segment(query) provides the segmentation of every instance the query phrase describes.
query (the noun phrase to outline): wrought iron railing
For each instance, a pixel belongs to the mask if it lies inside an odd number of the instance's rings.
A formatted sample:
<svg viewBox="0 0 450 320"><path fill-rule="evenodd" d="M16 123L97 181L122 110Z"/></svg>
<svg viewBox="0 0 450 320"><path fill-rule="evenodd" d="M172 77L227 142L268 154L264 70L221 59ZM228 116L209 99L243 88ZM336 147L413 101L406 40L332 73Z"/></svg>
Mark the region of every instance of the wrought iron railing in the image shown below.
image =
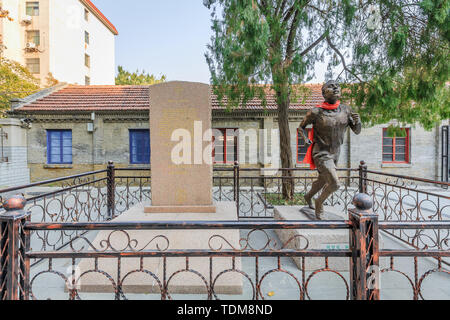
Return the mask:
<svg viewBox="0 0 450 320"><path fill-rule="evenodd" d="M420 178L385 173L369 170L363 165L360 176L362 176L360 191L369 194L372 198L374 205L374 210L379 216L379 220L388 221L420 222L427 221L441 221L450 220L450 194L443 189L449 186L449 183ZM448 248L448 244L443 240L448 238L450 233L449 229L430 230L420 229L415 230L400 229L388 231L397 238L419 249L437 249Z"/></svg>
<svg viewBox="0 0 450 320"><path fill-rule="evenodd" d="M23 194L28 201L24 210L30 213L30 217L31 221L44 223L71 222L96 222L105 221L109 218L108 211L109 205L107 191L108 179L107 170L100 170L71 176L48 180L0 190L0 197L1 202L11 194ZM34 233L31 242L34 247L43 250L57 250L63 248L72 240L84 234L86 231L68 231L52 232L42 231ZM2 208L0 208L0 215L6 211Z"/></svg>
<svg viewBox="0 0 450 320"><path fill-rule="evenodd" d="M175 277L182 276L185 283L190 275L200 284L192 298L199 299L220 299L230 294L235 298L262 300L282 296L282 291L288 291L286 297L292 299L313 299L316 292L330 286L329 282L321 286L314 282L319 275L327 274L334 275L340 281L342 294L334 298L366 300L376 300L389 292L391 288L383 286L383 277L391 273L400 274L410 283L412 299L426 299L428 293L424 285L435 274L441 274L441 278L434 282L435 289L446 289L450 283L450 273L442 264L442 259L450 256L450 249L380 249L379 230L441 230L450 228L450 221L398 222L378 221L378 215L371 210L370 197L360 194L353 199L356 207L349 209L349 221L262 221L218 222L192 221L156 222L30 222L30 213L22 210L12 211L0 216L0 271L0 298L9 300L46 298L53 293L59 298L81 299L85 294L83 286L88 285L92 275L103 279L107 286L101 290L111 293L113 299L143 298L137 293L128 293L127 281L140 274L139 285L145 285L145 298L176 299L178 295ZM68 246L62 250L35 251L29 244L34 232L83 232L103 233L100 239L94 240L88 235L71 240ZM349 231L348 248L334 250L313 248L308 236L300 233L311 229L324 231L337 230ZM201 247L179 248L173 244L176 239L174 232L208 231L207 241ZM271 230L283 231L296 230L300 232L282 243ZM347 260L349 269L339 270L329 262L334 258ZM312 269L307 268L310 259L323 259L323 265ZM285 281L276 281L276 287L270 286L270 278L283 274ZM251 241L257 233L266 238L257 246ZM301 260L299 267L295 271L289 264L292 258ZM396 262L410 256L413 264L401 265ZM138 238L137 232L153 232L154 236ZM31 268L31 260L42 260L38 267ZM57 286L48 279L52 275L61 282ZM239 230L245 236L241 237L226 232ZM44 290L40 290L37 282L44 280ZM383 259L388 259L388 267L383 267ZM155 259L159 262L154 265L148 262ZM91 292L89 298L95 298L95 294ZM241 281L234 282L229 280L237 278ZM98 298L104 299L106 295L102 294ZM219 259L223 265L218 267ZM236 287L230 289L232 282Z"/></svg>
<svg viewBox="0 0 450 320"><path fill-rule="evenodd" d="M142 202L151 203L151 176L149 168L115 168L111 161L106 169L0 190L0 196L3 200L9 194L24 193L28 201L26 209L30 211L32 222L100 222L110 220ZM430 221L450 219L450 197L442 190L450 184L424 179L391 174L369 170L362 162L358 169L337 169L342 186L325 202L346 214L355 194L361 192L371 194L374 204L374 211L379 214L380 220L393 221ZM235 201L239 218L273 218L273 204L269 201L275 197L282 198L282 183L285 178L280 174L284 170L292 170L293 174L291 178L296 195L306 193L317 176L317 171L312 171L306 168L280 169L275 172L271 169L240 168L237 162L233 167L214 168L213 185L213 197L215 201ZM418 248L442 248L442 240L448 236L449 230L427 231L396 230L393 234L398 238ZM35 233L32 240L33 246L52 250L64 247L72 239L83 233L76 232L62 232L50 235L46 232Z"/></svg>

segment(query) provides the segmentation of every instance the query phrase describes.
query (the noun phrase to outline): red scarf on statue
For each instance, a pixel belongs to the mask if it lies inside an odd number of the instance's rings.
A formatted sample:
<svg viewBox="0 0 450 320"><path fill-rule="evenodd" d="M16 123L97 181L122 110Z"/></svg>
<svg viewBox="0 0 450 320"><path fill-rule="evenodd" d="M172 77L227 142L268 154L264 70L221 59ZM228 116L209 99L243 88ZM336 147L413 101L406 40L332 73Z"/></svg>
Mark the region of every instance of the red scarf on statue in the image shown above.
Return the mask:
<svg viewBox="0 0 450 320"><path fill-rule="evenodd" d="M313 157L312 158L312 153L314 145L313 136L314 138L314 130L313 128L309 131L308 136L309 140L313 142L308 149L305 157L303 161L303 163L311 164L310 165L310 169L315 171L316 167ZM338 108L340 104L340 101L338 101L334 104L330 104L326 102L323 102L322 104L315 106L317 107L328 110L334 110Z"/></svg>

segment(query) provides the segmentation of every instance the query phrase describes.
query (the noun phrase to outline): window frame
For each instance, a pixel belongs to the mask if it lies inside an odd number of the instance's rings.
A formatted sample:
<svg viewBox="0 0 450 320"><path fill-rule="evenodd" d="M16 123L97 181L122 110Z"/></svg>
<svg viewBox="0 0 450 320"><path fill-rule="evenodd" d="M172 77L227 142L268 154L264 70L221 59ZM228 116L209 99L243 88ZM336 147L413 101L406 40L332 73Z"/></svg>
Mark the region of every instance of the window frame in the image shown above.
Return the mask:
<svg viewBox="0 0 450 320"><path fill-rule="evenodd" d="M84 19L85 21L89 21L89 14L90 14L89 10L85 8L84 11Z"/></svg>
<svg viewBox="0 0 450 320"><path fill-rule="evenodd" d="M31 73L34 74L40 74L41 70L40 69L40 58L26 58L26 62L25 60L26 66ZM33 68L33 70L28 66L32 65L36 65L36 63L29 63L30 60L38 61L37 66L38 64L38 71L36 72L35 73Z"/></svg>
<svg viewBox="0 0 450 320"><path fill-rule="evenodd" d="M47 136L47 164L73 164L73 139L72 130L70 129L48 129L46 130ZM51 140L51 133L56 133L54 132L59 132L60 134L60 157L59 161L54 162L53 163L52 158L51 147L52 149ZM64 162L64 155L63 132L70 132L71 141L70 150L71 148L70 157L70 162Z"/></svg>
<svg viewBox="0 0 450 320"><path fill-rule="evenodd" d="M91 66L90 55L89 55L85 53L85 67L90 68Z"/></svg>
<svg viewBox="0 0 450 320"><path fill-rule="evenodd" d="M150 134L150 130L148 129L129 129L129 163L138 165L149 164L151 163L151 151ZM132 134L137 133L141 133L145 131L148 135L148 143L149 147L148 154L148 163L146 159L141 161L135 162L133 160L133 139Z"/></svg>
<svg viewBox="0 0 450 320"><path fill-rule="evenodd" d="M26 33L26 42L33 42L36 46L40 46L40 30L27 30ZM38 41L35 41L36 37L36 34L37 32L37 37ZM32 36L30 37L31 34L34 34L35 36Z"/></svg>
<svg viewBox="0 0 450 320"><path fill-rule="evenodd" d="M89 76L85 76L85 85L87 86L91 85L91 78Z"/></svg>
<svg viewBox="0 0 450 320"><path fill-rule="evenodd" d="M85 30L85 44L89 45L90 43L90 34L89 32Z"/></svg>
<svg viewBox="0 0 450 320"><path fill-rule="evenodd" d="M306 152L301 162L299 159L299 141L300 136L299 132L300 130L298 127L297 131L296 146L296 162L297 164L301 164L303 163L305 156L306 158ZM306 128L307 133L309 136L309 132L311 131L311 128ZM306 142L305 145L306 147Z"/></svg>
<svg viewBox="0 0 450 320"><path fill-rule="evenodd" d="M234 164L238 159L238 142L239 142L237 133L239 129L237 128L213 128L213 133L215 129L216 130L220 130L224 137L223 150L223 162L217 161L216 162L215 156L215 152L216 148L215 143L215 138L214 133L212 137L213 146L212 150L213 164L222 165L227 165ZM232 161L228 161L227 158L227 130L233 130L234 132L234 144L235 142L234 149L234 158Z"/></svg>
<svg viewBox="0 0 450 320"><path fill-rule="evenodd" d="M40 5L39 1L27 1L25 5L25 11L26 15L31 16L39 16L40 14ZM29 13L29 8L32 11L30 12ZM37 3L37 7L36 5ZM36 13L37 11L37 15Z"/></svg>
<svg viewBox="0 0 450 320"><path fill-rule="evenodd" d="M383 128L382 135L382 163L391 164L409 164L410 162L410 128L403 128L406 132L406 136L404 137L386 137L392 139L392 146L393 150L392 157L393 161L385 161L384 159L384 155L387 154L392 154L390 153L386 153L384 152L384 148L385 146L390 147L390 145L386 145L384 144L384 140L385 138L384 133L387 132L388 128ZM401 161L396 160L396 140L399 138L404 138L405 140L405 160L399 160Z"/></svg>

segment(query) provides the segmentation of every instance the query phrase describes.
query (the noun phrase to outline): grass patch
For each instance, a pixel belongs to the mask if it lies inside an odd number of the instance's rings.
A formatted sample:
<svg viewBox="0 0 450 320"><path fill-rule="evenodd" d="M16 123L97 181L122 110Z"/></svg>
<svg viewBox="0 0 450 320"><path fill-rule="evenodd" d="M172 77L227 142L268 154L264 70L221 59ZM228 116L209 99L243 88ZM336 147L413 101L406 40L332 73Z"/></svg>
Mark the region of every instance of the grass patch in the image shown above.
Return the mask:
<svg viewBox="0 0 450 320"><path fill-rule="evenodd" d="M304 198L304 194L302 193L298 193L294 194L294 196L292 200L287 200L283 199L282 194L274 194L266 193L265 196L266 202L269 203L274 206L285 206L283 205L289 206L306 205L306 202Z"/></svg>

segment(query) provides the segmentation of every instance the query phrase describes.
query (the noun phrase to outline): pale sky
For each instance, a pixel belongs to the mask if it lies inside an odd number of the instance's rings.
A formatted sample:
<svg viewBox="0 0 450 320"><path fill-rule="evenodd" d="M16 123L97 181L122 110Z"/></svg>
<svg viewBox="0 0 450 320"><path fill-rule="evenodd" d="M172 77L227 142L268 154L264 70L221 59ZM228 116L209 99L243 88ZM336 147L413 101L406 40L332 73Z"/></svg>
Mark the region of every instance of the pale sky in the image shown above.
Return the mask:
<svg viewBox="0 0 450 320"><path fill-rule="evenodd" d="M212 34L210 12L203 4L203 0L91 0L115 26L120 33L116 38L116 66L121 65L129 71L144 70L158 76L165 74L168 81L179 80L209 83L210 73L204 55ZM313 82L323 82L326 66L319 66L316 71L317 75Z"/></svg>

